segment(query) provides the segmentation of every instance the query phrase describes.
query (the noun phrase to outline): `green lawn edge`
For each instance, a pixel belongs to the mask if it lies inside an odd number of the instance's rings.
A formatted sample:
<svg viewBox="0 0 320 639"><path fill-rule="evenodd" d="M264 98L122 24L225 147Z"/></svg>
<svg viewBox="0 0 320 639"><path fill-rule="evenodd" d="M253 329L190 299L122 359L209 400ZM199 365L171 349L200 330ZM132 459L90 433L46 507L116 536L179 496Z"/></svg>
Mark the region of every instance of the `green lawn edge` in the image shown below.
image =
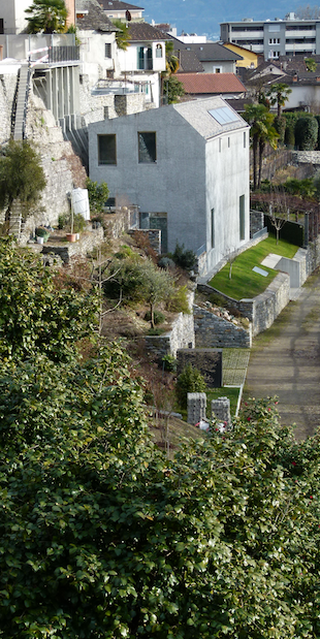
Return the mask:
<svg viewBox="0 0 320 639"><path fill-rule="evenodd" d="M292 259L299 248L297 246L282 240L277 244L275 238L271 236L238 255L232 265L232 269L231 280L229 276L230 267L228 263L207 283L211 286L222 293L236 300L255 297L263 292L273 280L277 273L276 270L263 266L263 269L269 273L266 277L256 273L252 270L254 266L259 266L265 257L272 253Z"/></svg>

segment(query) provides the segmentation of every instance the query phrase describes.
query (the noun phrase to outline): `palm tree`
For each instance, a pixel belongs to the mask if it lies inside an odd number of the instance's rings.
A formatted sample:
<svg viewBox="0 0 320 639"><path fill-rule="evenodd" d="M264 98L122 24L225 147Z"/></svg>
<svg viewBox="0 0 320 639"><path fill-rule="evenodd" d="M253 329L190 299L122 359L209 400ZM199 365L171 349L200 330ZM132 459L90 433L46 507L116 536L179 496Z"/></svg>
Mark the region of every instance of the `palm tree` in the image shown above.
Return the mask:
<svg viewBox="0 0 320 639"><path fill-rule="evenodd" d="M274 127L273 128L274 116L264 104L247 104L245 107L244 119L249 123L251 127L250 131L252 150L253 148L253 188L254 190L261 185L262 159L267 142L274 148L276 148L278 135ZM259 157L259 175L257 181L257 165L258 155Z"/></svg>
<svg viewBox="0 0 320 639"><path fill-rule="evenodd" d="M31 6L24 11L31 16L27 17L28 25L27 29L28 33L38 33L42 32L48 34L55 33L62 33L66 31L66 22L68 14L64 0L33 0Z"/></svg>
<svg viewBox="0 0 320 639"><path fill-rule="evenodd" d="M281 109L285 104L289 97L292 91L287 84L283 83L274 83L267 92L266 95L269 99L272 106L277 105L277 117L280 118L281 114Z"/></svg>

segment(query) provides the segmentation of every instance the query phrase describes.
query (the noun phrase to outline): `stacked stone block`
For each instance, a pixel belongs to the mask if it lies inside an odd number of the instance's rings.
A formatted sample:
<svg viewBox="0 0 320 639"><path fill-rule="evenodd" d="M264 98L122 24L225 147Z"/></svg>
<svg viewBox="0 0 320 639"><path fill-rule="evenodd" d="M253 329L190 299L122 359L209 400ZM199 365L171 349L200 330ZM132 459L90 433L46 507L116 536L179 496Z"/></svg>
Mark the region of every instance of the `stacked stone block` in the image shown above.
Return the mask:
<svg viewBox="0 0 320 639"><path fill-rule="evenodd" d="M206 393L188 393L187 396L188 416L187 419L188 423L193 425L197 424L201 421L206 419Z"/></svg>
<svg viewBox="0 0 320 639"><path fill-rule="evenodd" d="M218 422L223 423L227 427L231 426L230 404L230 400L226 397L219 397L221 398L211 401L211 408L212 418L215 418Z"/></svg>

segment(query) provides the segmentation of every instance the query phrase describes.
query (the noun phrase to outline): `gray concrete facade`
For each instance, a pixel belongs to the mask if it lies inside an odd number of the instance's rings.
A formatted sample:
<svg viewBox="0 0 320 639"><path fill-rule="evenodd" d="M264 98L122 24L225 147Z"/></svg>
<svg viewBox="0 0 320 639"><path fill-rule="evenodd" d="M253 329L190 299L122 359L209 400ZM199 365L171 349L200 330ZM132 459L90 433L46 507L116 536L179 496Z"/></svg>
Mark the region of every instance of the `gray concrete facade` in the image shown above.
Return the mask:
<svg viewBox="0 0 320 639"><path fill-rule="evenodd" d="M227 253L238 249L249 240L249 125L230 108L222 98L216 97L173 105L110 120L106 120L89 125L89 169L91 180L108 182L111 197L115 197L118 204L128 203L138 205L141 213L163 214L167 219L168 251L174 251L177 242L194 251L199 255L206 254L203 266L204 272L210 271ZM139 161L138 141L140 132L153 132L155 136L156 159L145 163ZM100 163L98 150L99 136L114 135L116 144L116 157L112 164ZM208 112L226 108L232 121L221 124Z"/></svg>

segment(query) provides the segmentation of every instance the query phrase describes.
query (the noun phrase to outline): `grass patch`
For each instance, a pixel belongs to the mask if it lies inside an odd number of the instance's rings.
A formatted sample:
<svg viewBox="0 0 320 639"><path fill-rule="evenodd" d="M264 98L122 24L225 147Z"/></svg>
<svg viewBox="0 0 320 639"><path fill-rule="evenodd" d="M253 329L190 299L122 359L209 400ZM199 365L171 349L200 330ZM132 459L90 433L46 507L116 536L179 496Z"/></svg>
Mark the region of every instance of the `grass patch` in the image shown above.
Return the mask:
<svg viewBox="0 0 320 639"><path fill-rule="evenodd" d="M211 402L221 397L225 397L229 398L230 402L230 413L232 418L235 415L239 396L240 388L238 387L223 387L211 389L206 392L207 398L207 418L210 419L211 417Z"/></svg>
<svg viewBox="0 0 320 639"><path fill-rule="evenodd" d="M263 266L263 269L269 273L266 277L252 271L253 267L260 265L264 258L270 253L274 253L280 256L291 258L294 257L298 247L282 240L277 244L275 238L271 236L239 255L235 260L232 266L232 278L229 280L229 264L227 264L215 275L209 283L209 285L229 296L237 300L244 298L252 298L263 292L276 276L277 272L273 269Z"/></svg>
<svg viewBox="0 0 320 639"><path fill-rule="evenodd" d="M230 402L230 412L232 417L235 415L237 406L240 389L239 387L228 387L224 386L217 388L211 388L206 390L207 402L207 408L206 413L207 419L211 420L211 401L217 399L221 397L225 397L229 398ZM177 405L174 409L180 412L184 421L187 422L187 408L182 408Z"/></svg>

